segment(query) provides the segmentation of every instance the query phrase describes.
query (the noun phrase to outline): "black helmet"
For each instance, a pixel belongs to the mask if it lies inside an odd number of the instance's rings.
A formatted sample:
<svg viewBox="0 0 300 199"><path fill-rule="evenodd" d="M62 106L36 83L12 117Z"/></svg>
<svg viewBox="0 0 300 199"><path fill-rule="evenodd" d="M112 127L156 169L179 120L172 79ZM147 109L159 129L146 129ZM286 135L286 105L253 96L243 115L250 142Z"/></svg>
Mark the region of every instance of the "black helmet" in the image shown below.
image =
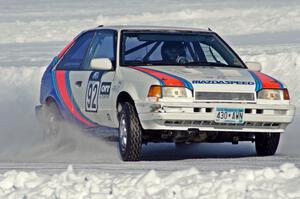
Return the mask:
<svg viewBox="0 0 300 199"><path fill-rule="evenodd" d="M185 48L183 43L182 42L172 41L165 41L161 48L161 55L163 60L166 61L176 62L176 59L179 57L184 57L185 59L186 55Z"/></svg>

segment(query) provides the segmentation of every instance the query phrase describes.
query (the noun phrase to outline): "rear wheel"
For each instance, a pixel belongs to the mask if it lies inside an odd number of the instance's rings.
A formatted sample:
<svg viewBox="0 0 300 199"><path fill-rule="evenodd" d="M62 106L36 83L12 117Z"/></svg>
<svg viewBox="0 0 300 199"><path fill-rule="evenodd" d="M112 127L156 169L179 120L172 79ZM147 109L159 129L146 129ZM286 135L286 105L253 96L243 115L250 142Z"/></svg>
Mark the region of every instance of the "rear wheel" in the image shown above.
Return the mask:
<svg viewBox="0 0 300 199"><path fill-rule="evenodd" d="M280 138L280 133L256 133L255 138L255 143L256 151L258 156L269 156L274 155L278 147Z"/></svg>
<svg viewBox="0 0 300 199"><path fill-rule="evenodd" d="M46 140L50 139L53 137L57 137L59 134L61 130L61 128L62 118L58 109L55 103L53 102L49 103L51 104L47 104L43 105L43 119L42 123L43 133L43 139Z"/></svg>
<svg viewBox="0 0 300 199"><path fill-rule="evenodd" d="M142 145L142 130L141 126L139 122L138 116L133 105L128 102L126 102L122 104L122 108L119 114L119 147L121 158L125 161L138 161L140 158L141 151Z"/></svg>

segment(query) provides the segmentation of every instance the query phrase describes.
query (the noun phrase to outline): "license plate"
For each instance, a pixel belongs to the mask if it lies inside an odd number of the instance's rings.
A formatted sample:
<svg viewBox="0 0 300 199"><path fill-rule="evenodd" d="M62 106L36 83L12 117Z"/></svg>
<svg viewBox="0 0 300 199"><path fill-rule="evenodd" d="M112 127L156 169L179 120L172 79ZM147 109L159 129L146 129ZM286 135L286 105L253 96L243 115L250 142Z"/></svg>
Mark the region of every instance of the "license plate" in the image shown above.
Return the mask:
<svg viewBox="0 0 300 199"><path fill-rule="evenodd" d="M216 117L215 122L220 123L229 123L242 124L244 121L244 117L245 109L229 108L217 108L216 111Z"/></svg>

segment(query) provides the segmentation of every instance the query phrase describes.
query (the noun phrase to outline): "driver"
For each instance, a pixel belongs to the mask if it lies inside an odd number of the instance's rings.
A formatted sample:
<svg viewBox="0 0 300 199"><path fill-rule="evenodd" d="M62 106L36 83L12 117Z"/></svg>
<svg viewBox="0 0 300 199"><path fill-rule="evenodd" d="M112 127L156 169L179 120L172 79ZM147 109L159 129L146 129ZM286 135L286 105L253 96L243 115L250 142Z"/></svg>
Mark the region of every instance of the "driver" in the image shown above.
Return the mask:
<svg viewBox="0 0 300 199"><path fill-rule="evenodd" d="M182 42L172 41L165 41L161 48L161 54L163 61L167 62L168 63L172 63L183 64L187 62L185 47L183 43Z"/></svg>

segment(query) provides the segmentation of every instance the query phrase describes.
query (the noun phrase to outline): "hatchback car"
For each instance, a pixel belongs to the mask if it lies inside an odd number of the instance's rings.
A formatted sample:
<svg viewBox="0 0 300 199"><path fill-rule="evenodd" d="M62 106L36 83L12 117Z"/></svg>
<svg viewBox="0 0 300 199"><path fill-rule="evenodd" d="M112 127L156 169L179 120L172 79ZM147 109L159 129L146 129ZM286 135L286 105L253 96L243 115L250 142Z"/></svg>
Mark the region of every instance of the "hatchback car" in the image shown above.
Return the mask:
<svg viewBox="0 0 300 199"><path fill-rule="evenodd" d="M210 30L191 28L136 26L100 26L96 28L84 31L71 41L53 60L47 68L42 78L40 96L40 105L36 107L36 111L44 126L45 132L56 133L60 131L59 124L63 119L79 125L84 128L96 128L103 126L118 129L119 135L119 148L121 156L124 161L135 161L140 159L142 144L150 142L174 142L178 146L191 143L208 142L231 142L235 144L241 141L254 141L258 155L273 155L276 151L281 134L292 121L295 113L295 107L291 105L288 90L280 81L261 72L261 64L253 62L245 63L218 34Z"/></svg>

